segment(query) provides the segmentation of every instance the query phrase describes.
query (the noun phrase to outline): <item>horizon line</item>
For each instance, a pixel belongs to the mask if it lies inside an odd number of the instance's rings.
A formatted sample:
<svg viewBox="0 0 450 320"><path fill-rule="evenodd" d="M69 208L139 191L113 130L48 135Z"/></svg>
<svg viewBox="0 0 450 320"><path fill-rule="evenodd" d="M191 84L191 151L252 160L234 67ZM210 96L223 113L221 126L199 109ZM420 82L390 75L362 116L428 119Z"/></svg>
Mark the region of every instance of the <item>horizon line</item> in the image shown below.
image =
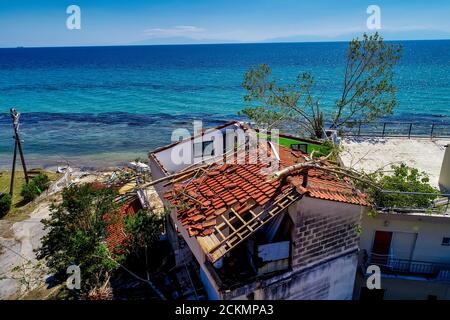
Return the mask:
<svg viewBox="0 0 450 320"><path fill-rule="evenodd" d="M0 49L23 49L36 48L34 49L43 48L41 49L50 48L75 48L98 47L131 47L154 46L185 46L218 45L247 45L282 44L294 44L317 43L335 43L350 42L352 39L348 40L338 40L330 41L326 40L308 41L281 41L265 42L261 41L255 42L227 42L195 43L152 44L116 44L94 45L61 45L31 46L0 46ZM401 39L383 40L386 42L401 42L424 41L450 41L450 38L438 38L434 39Z"/></svg>

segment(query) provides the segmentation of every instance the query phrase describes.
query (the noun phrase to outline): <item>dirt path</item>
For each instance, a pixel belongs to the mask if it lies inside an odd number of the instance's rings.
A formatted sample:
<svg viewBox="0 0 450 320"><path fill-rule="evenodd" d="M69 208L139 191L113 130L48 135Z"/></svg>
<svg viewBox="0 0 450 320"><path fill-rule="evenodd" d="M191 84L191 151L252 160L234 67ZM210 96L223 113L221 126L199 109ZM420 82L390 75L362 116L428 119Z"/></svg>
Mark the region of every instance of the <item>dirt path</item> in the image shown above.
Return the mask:
<svg viewBox="0 0 450 320"><path fill-rule="evenodd" d="M45 284L45 276L40 279L36 279L30 266L38 264L34 251L41 245L41 239L45 234L41 220L50 217L50 202L44 201L38 205L36 209L25 220L17 222L13 222L6 220L0 220L0 224L3 231L0 235L0 244L2 251L0 254L0 273L2 277L0 281L0 299L7 299L15 296L19 296L26 291L27 287L23 282L17 279L23 271L27 282L33 282L32 288ZM15 272L11 270L15 267L21 267L20 271Z"/></svg>
<svg viewBox="0 0 450 320"><path fill-rule="evenodd" d="M41 220L50 217L50 206L52 202L58 199L58 192L37 201L37 204L31 203L28 210L32 212L28 214L23 212L8 218L0 220L0 299L15 299L22 296L31 290L35 289L44 285L47 276L42 267L36 268L38 264L34 250L38 249L41 244L41 239L46 233L43 227ZM99 174L74 172L71 179L74 183L80 183L91 182L98 178ZM12 271L14 267L19 267L19 271Z"/></svg>

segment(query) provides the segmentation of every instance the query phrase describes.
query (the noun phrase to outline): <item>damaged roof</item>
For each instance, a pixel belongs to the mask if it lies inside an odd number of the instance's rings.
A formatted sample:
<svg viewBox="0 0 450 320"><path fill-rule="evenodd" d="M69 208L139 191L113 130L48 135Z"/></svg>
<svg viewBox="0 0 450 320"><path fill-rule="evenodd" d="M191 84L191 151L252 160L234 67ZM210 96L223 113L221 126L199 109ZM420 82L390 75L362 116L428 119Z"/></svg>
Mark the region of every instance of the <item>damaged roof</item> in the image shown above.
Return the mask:
<svg viewBox="0 0 450 320"><path fill-rule="evenodd" d="M348 179L340 179L337 175L318 169L311 169L307 171L308 176L306 186L303 185L304 173L292 174L284 180L278 180L270 179L271 173L263 169L269 169L267 163L222 164L214 163L202 171L201 175L193 178L191 177L173 184L171 190L165 193L164 197L177 209L177 218L188 231L189 236L203 237L211 235L215 230L218 218L231 210L241 216L253 208L258 207L268 207L277 198L291 194L293 190L302 196L364 206L368 205L367 197L354 188ZM300 151L295 151L279 145L278 150L280 162L280 169L306 161L308 156Z"/></svg>

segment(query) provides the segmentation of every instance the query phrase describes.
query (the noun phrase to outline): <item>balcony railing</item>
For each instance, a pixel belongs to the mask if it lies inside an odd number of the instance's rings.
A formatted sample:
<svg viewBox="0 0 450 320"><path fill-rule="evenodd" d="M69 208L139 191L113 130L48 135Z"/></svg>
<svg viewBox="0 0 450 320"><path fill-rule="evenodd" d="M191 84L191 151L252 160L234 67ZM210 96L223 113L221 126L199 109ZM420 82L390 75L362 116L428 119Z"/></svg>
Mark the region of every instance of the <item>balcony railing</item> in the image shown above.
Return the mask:
<svg viewBox="0 0 450 320"><path fill-rule="evenodd" d="M450 281L450 264L439 263L404 259L398 259L388 255L381 255L372 253L368 258L367 265L376 265L380 267L382 273L386 274L410 276L423 277L429 279L444 281Z"/></svg>

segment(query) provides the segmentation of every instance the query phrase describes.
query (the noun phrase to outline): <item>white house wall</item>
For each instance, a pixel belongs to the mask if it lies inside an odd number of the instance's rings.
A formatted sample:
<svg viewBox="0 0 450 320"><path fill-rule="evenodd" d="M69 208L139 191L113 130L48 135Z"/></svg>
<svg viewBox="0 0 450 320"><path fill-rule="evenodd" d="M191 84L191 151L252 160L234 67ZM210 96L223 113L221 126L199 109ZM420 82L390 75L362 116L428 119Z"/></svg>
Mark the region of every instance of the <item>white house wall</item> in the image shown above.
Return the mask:
<svg viewBox="0 0 450 320"><path fill-rule="evenodd" d="M442 241L443 237L450 237L450 217L439 217L427 216L426 214L420 215L405 215L383 214L379 214L375 217L363 216L362 225L362 233L360 239L360 247L370 253L373 245L375 231L406 232L413 233L417 233L417 237L413 253L411 259L413 260L435 262L446 263L450 263L450 246L443 246Z"/></svg>

